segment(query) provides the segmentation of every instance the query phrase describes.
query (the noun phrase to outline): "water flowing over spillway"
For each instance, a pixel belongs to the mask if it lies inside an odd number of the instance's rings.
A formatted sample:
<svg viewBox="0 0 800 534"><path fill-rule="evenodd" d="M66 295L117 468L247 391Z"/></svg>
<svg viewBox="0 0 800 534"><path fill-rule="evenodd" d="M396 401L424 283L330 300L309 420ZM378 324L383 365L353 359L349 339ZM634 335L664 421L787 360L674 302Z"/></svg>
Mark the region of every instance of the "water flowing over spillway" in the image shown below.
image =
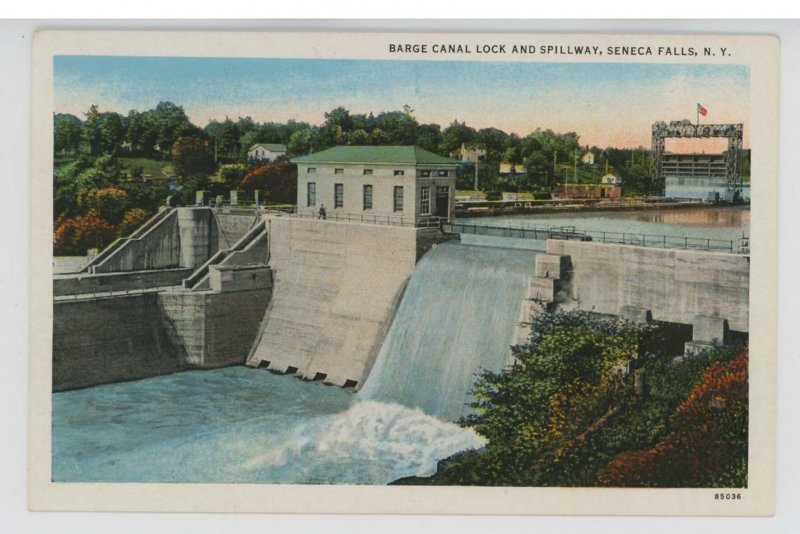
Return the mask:
<svg viewBox="0 0 800 534"><path fill-rule="evenodd" d="M358 397L420 408L423 412L446 420L456 420L467 412L476 375L483 369L498 371L507 363L522 300L526 297L529 280L534 270L535 251L517 250L446 243L427 253L418 264L406 290L369 377Z"/></svg>
<svg viewBox="0 0 800 534"><path fill-rule="evenodd" d="M425 476L435 473L438 461L460 451L482 447L486 441L471 430L451 423L465 413L476 374L482 369L499 370L506 363L534 262L535 252L449 243L436 247L422 258L409 282L371 374L363 389L356 396L342 389L243 367L188 372L53 394L53 478L59 482L214 482L384 484L410 475Z"/></svg>

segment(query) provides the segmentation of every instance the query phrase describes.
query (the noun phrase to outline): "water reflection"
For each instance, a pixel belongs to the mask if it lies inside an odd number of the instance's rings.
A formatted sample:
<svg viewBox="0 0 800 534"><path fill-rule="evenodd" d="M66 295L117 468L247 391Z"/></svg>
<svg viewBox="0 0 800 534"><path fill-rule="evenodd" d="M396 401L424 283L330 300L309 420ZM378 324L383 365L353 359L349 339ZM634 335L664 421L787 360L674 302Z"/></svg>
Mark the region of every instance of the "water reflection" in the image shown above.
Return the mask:
<svg viewBox="0 0 800 534"><path fill-rule="evenodd" d="M623 217L627 214L639 222L688 226L721 227L734 227L738 228L749 226L750 220L750 210L746 208L737 208L727 207L725 208L705 208L670 210L662 210L642 212L623 213L615 214Z"/></svg>

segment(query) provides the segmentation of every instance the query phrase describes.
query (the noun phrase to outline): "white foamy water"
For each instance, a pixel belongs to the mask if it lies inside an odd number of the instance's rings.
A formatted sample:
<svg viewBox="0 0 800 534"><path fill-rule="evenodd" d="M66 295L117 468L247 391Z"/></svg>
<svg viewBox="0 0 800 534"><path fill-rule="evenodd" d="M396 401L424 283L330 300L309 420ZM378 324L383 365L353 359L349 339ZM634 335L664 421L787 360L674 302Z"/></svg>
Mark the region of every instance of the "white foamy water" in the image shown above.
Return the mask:
<svg viewBox="0 0 800 534"><path fill-rule="evenodd" d="M485 440L472 431L427 415L418 409L412 409L399 405L366 400L354 403L348 410L328 417L317 417L304 422L285 435L269 441L267 451L250 459L244 466L249 472L263 471L284 472L286 479L297 481L328 481L334 473L339 483L385 483L410 475L426 476L435 473L438 460L464 450L480 448L485 444Z"/></svg>

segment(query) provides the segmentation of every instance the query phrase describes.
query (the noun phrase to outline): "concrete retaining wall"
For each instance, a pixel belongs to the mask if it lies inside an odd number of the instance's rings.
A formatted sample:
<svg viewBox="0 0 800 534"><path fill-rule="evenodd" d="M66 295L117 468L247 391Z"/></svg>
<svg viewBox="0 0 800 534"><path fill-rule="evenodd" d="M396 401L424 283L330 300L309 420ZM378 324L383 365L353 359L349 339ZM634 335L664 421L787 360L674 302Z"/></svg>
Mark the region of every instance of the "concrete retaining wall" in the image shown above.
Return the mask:
<svg viewBox="0 0 800 534"><path fill-rule="evenodd" d="M697 316L711 316L726 319L731 330L749 333L749 256L719 253L665 249L560 240L547 240L547 254L569 255L572 266L569 289L574 303L581 309L606 314L618 315L625 305L652 311L652 319L683 324L694 324Z"/></svg>
<svg viewBox="0 0 800 534"><path fill-rule="evenodd" d="M177 210L171 212L154 226L139 236L125 241L110 256L94 266L94 272L99 273L175 268L181 266L181 247L178 229L179 219Z"/></svg>
<svg viewBox="0 0 800 534"><path fill-rule="evenodd" d="M274 269L275 283L272 302L264 320L263 333L247 363L252 366L267 365L271 369L282 372L290 371L310 379L319 378L337 385L361 386L377 354L407 279L413 272L417 254L416 229L400 227L282 217L269 218L271 265Z"/></svg>
<svg viewBox="0 0 800 534"><path fill-rule="evenodd" d="M165 374L185 368L185 351L173 342L168 331L169 326L159 312L158 297L155 293L107 298L91 298L74 301L59 301L54 303L53 354L53 391L60 391L125 380L129 380Z"/></svg>
<svg viewBox="0 0 800 534"><path fill-rule="evenodd" d="M186 363L194 367L210 368L244 364L256 338L259 327L271 295L271 288L265 287L255 289L249 287L243 290L217 293L212 291L200 292L180 291L160 294L160 304L165 314L169 319L186 351Z"/></svg>
<svg viewBox="0 0 800 534"><path fill-rule="evenodd" d="M254 213L250 214L225 213L218 210L214 212L219 229L219 240L218 249L229 248L242 238L261 218Z"/></svg>
<svg viewBox="0 0 800 534"><path fill-rule="evenodd" d="M93 293L124 290L133 290L176 285L180 285L182 280L191 274L192 270L187 268L163 269L162 270L93 274L81 273L77 274L55 275L53 281L53 296Z"/></svg>

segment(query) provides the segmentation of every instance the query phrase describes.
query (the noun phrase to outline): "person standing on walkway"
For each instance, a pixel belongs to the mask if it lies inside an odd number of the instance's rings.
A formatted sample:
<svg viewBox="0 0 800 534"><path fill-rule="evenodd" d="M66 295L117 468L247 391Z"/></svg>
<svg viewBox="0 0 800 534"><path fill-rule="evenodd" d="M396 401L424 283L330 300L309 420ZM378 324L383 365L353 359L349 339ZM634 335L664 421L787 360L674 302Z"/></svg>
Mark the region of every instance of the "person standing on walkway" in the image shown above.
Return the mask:
<svg viewBox="0 0 800 534"><path fill-rule="evenodd" d="M318 218L324 220L326 219L326 210L323 203L322 205L321 203L319 210L319 214Z"/></svg>

